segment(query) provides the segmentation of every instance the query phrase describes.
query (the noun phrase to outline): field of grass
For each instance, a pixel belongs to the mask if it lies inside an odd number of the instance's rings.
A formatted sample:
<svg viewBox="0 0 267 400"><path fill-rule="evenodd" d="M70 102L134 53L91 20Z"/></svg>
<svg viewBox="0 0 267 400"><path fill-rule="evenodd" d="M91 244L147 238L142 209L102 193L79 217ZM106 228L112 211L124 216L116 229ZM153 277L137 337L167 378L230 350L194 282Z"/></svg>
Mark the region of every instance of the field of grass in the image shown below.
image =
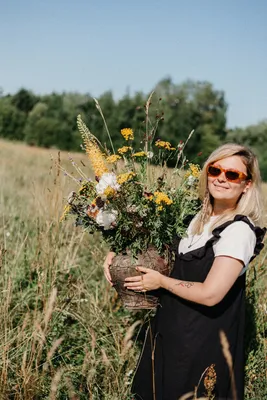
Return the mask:
<svg viewBox="0 0 267 400"><path fill-rule="evenodd" d="M59 153L55 150L46 150L0 140L0 217L0 309L1 315L0 336L1 340L0 369L0 399L28 400L49 399L59 399L126 400L139 350L136 339L145 318L145 312L129 312L123 309L113 289L109 287L103 276L102 264L107 250L98 236L91 237L72 225L72 221L60 225L59 220L63 208L64 198L71 190L76 189L75 183L55 167L51 155L56 160ZM266 394L266 299L264 291L266 276L265 271L267 250L264 250L251 267L248 276L247 361L246 374L246 399L262 400ZM66 153L60 153L61 161L70 172L71 164ZM75 160L88 164L84 155L75 154ZM267 184L263 190L267 195Z"/></svg>

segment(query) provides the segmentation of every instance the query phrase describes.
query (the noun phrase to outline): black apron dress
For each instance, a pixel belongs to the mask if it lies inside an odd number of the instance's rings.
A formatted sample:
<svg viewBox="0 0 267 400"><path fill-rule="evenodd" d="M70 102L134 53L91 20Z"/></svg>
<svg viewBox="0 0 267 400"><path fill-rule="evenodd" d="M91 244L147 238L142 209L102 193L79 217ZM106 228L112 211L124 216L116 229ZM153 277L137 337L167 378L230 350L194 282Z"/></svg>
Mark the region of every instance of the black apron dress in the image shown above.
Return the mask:
<svg viewBox="0 0 267 400"><path fill-rule="evenodd" d="M236 280L233 286L221 302L214 306L206 306L187 301L163 289L158 309L148 328L144 345L137 366L132 387L133 398L137 400L175 400L189 392L195 392L195 397L201 397L207 393L204 384L204 371L213 364L216 372L216 381L213 393L216 400L228 400L232 399L231 381L228 367L223 354L220 339L220 330L226 334L230 346L230 350L233 360L233 367L238 400L243 400L244 394L244 338L245 316L245 273ZM211 237L204 246L184 254L178 254L178 242L176 242L176 255L171 277L185 281L204 282L212 266L214 259L213 244L220 240L220 233L228 226L236 221L245 221L255 233L257 238L253 259L263 246L261 242L266 230L253 226L246 216L238 215L233 220L225 223L214 230Z"/></svg>

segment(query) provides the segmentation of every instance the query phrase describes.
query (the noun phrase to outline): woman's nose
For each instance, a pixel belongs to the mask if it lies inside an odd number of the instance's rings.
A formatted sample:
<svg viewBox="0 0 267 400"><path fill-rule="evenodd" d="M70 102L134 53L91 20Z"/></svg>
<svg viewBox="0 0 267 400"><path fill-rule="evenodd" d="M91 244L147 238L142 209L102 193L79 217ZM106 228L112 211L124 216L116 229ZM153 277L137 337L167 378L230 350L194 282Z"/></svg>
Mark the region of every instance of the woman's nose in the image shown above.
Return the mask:
<svg viewBox="0 0 267 400"><path fill-rule="evenodd" d="M218 176L217 180L221 182L225 182L226 181L226 177L224 172L223 172Z"/></svg>

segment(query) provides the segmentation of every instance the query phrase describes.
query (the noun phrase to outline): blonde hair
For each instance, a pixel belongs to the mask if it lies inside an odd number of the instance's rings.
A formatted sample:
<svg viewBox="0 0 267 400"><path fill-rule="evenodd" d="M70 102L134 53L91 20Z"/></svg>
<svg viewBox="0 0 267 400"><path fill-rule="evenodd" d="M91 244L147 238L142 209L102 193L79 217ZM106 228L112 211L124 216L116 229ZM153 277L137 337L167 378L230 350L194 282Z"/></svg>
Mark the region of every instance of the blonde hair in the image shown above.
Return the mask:
<svg viewBox="0 0 267 400"><path fill-rule="evenodd" d="M235 209L225 211L224 213L217 218L215 223L209 228L212 230L225 222L233 219L238 214L244 215L248 217L256 224L261 224L262 220L262 212L263 208L261 200L261 179L258 161L254 153L247 147L237 144L229 143L221 146L211 153L211 154L206 161L201 172L199 182L199 198L203 202L201 210L195 219L192 228L192 234L202 234L204 225L209 221L213 211L212 198L208 189L207 166L219 160L235 155L240 156L247 169L248 179L252 182L245 195L241 195L236 205Z"/></svg>

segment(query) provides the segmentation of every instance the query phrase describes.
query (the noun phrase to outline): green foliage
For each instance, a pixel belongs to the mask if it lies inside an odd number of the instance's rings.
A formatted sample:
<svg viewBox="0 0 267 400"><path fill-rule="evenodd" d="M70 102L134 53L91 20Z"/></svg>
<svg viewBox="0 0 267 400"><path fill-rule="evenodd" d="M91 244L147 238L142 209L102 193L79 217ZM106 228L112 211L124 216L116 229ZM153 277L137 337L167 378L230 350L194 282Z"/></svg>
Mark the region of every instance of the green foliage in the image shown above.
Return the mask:
<svg viewBox="0 0 267 400"><path fill-rule="evenodd" d="M11 97L5 97L0 100L0 136L12 140L24 140L24 128L27 117L25 113L16 108L11 102Z"/></svg>
<svg viewBox="0 0 267 400"><path fill-rule="evenodd" d="M8 98L9 100L9 114L13 113L12 118L6 118L0 129L0 136L23 140L30 144L48 147L56 147L68 150L78 150L80 144L75 124L76 116L81 112L86 123L101 142L110 148L106 131L101 117L95 106L94 100L91 96L74 93L53 94L38 96L22 88L18 93L12 96L1 96L0 101L0 118L2 113L1 108ZM194 128L195 134L188 146L188 159L196 159L198 152L203 152L201 160L223 140L226 134L225 126L226 122L226 105L223 92L215 90L210 83L187 81L179 85L174 84L169 78L157 83L155 90L156 94L152 102L153 118L157 118L159 122L158 131L158 136L165 140L176 143L187 138L190 131ZM120 133L121 128L131 127L135 132L136 144L144 138L146 127L144 108L147 94L137 93L132 96L127 94L116 102L111 92L105 92L98 99L114 142L115 147L121 147L123 143ZM15 118L17 126L15 130L12 122ZM20 112L24 117L23 121L19 118ZM40 103L43 107L41 113ZM21 134L17 134L18 129Z"/></svg>
<svg viewBox="0 0 267 400"><path fill-rule="evenodd" d="M258 260L248 269L247 284L246 313L245 345L246 355L245 381L246 393L246 399L253 400L263 399L267 397L267 390L266 369L267 365L266 352L266 336L267 330L266 307L266 279L265 266Z"/></svg>
<svg viewBox="0 0 267 400"><path fill-rule="evenodd" d="M22 88L15 94L12 97L11 103L19 110L27 114L31 111L34 106L38 101L38 97L33 94L33 93Z"/></svg>
<svg viewBox="0 0 267 400"><path fill-rule="evenodd" d="M265 155L267 148L267 122L263 121L256 125L233 129L227 132L226 125L226 117L227 105L223 92L214 88L211 83L188 80L180 84L176 84L169 78L164 78L155 87L155 95L151 107L154 113L153 117L158 119L158 127L157 136L164 140L176 143L185 140L193 128L195 132L187 148L187 155L189 159L202 163L215 148L227 141L242 143L253 148L259 159L263 179L267 181L267 163ZM39 96L23 88L13 95L4 95L2 90L0 96L0 137L17 140L25 140L28 144L47 147L55 147L65 150L80 150L80 140L76 127L76 116L81 112L85 122L107 149L111 150L106 131L101 116L95 107L94 99L89 95L74 93L55 93ZM121 147L123 143L120 133L121 128L129 127L134 130L136 140L135 144L144 138L146 127L144 108L147 94L140 92L131 96L127 93L116 102L111 91L106 91L98 99L106 119L115 147ZM169 166L174 166L170 160Z"/></svg>
<svg viewBox="0 0 267 400"><path fill-rule="evenodd" d="M176 236L184 236L187 227L184 222L187 217L196 215L198 208L198 195L197 190L200 171L199 166L187 163L183 152L185 145L176 145L160 140L155 141L156 128L150 120L149 115L149 104L152 94L146 102L146 128L144 139L137 146L137 152L133 145L135 138L131 128L121 129L121 135L124 139L125 146L116 150L118 154L113 154L105 158L100 148L101 144L92 134L79 115L77 119L77 125L84 143L85 149L95 175L96 179L92 180L72 161L77 171L84 180L78 193L72 191L69 197L62 216L62 221L69 214L74 214L76 218L76 225L83 225L91 233L101 231L105 240L116 254L129 251L135 256L139 253L146 250L151 246L155 247L161 255L171 246ZM177 164L175 168L168 171L166 165L169 160L173 160ZM115 151L111 137L111 148ZM102 113L98 103L96 103L98 110Z"/></svg>
<svg viewBox="0 0 267 400"><path fill-rule="evenodd" d="M156 87L156 92L162 98L162 102L161 106L164 117L164 123L160 125L158 134L161 138L176 143L178 139L185 141L189 132L194 129L195 133L187 147L187 155L190 160L195 159L198 153L202 151L202 156L201 160L205 159L210 153L210 151L215 149L224 139L226 135L226 114L227 106L225 101L223 92L215 90L209 82L199 82L187 81L179 85L174 85L169 78L160 82Z"/></svg>
<svg viewBox="0 0 267 400"><path fill-rule="evenodd" d="M266 181L267 179L267 160L266 156L267 150L267 121L263 121L255 125L249 126L243 129L239 128L234 129L228 132L227 141L238 143L249 146L253 149L259 160L260 167L263 180Z"/></svg>
<svg viewBox="0 0 267 400"><path fill-rule="evenodd" d="M58 223L63 200L61 196L64 189L66 193L70 190L64 176L58 176L55 170L49 175L50 153L57 153L53 149L46 152L1 140L0 153L0 181L1 187L0 218L0 311L1 315L0 334L1 339L0 376L0 399L21 400L73 399L82 400L131 400L129 390L140 348L137 344L137 336L147 316L141 312L128 312L122 308L113 288L109 287L103 276L103 262L107 249L101 245L100 234L93 237L70 225ZM246 389L245 400L260 400L266 397L266 248L248 270L247 284L246 373Z"/></svg>

